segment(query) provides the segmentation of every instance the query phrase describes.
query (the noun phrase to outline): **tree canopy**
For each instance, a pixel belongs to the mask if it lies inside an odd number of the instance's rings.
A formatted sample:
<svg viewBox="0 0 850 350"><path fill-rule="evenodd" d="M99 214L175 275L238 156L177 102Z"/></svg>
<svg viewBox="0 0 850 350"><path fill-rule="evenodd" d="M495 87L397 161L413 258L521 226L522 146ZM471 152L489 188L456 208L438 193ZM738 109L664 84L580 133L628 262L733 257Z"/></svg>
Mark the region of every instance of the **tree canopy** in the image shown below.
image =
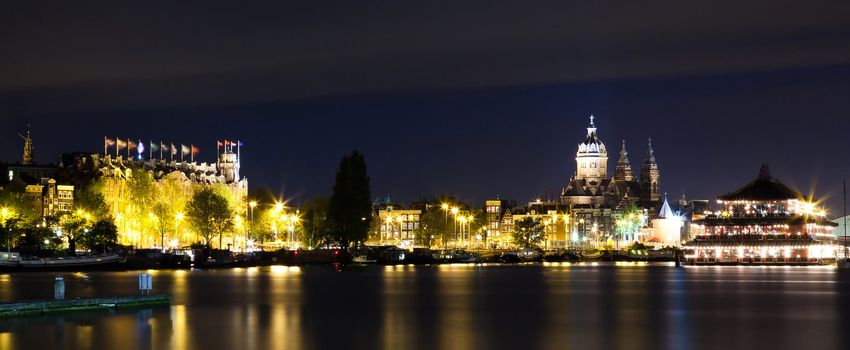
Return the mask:
<svg viewBox="0 0 850 350"><path fill-rule="evenodd" d="M514 226L513 239L515 244L525 248L536 247L539 243L543 241L543 235L544 227L541 218L537 217L525 217L515 222Z"/></svg>
<svg viewBox="0 0 850 350"><path fill-rule="evenodd" d="M189 223L203 239L205 245L210 246L213 237L217 234L219 237L219 246L221 249L222 241L222 235L225 231L232 230L234 226L234 214L226 198L225 198L209 187L205 187L196 191L189 202L187 203L185 216Z"/></svg>
<svg viewBox="0 0 850 350"><path fill-rule="evenodd" d="M371 217L371 203L370 180L367 174L366 162L362 154L355 150L350 155L344 156L340 163L328 210L328 219L330 226L330 240L338 243L340 247L347 248L352 244L361 244L368 239Z"/></svg>
<svg viewBox="0 0 850 350"><path fill-rule="evenodd" d="M81 243L93 252L105 252L112 246L116 244L118 238L117 227L111 220L100 220L91 225L89 229L84 231L82 235L78 238Z"/></svg>
<svg viewBox="0 0 850 350"><path fill-rule="evenodd" d="M328 234L328 218L329 200L324 197L314 197L304 202L302 208L302 242L308 247L317 247L327 243L329 239Z"/></svg>
<svg viewBox="0 0 850 350"><path fill-rule="evenodd" d="M433 207L420 215L420 225L414 232L414 243L419 246L426 247L430 247L435 244L438 239L442 241L444 246L451 235L447 228L445 215L444 214L439 207Z"/></svg>

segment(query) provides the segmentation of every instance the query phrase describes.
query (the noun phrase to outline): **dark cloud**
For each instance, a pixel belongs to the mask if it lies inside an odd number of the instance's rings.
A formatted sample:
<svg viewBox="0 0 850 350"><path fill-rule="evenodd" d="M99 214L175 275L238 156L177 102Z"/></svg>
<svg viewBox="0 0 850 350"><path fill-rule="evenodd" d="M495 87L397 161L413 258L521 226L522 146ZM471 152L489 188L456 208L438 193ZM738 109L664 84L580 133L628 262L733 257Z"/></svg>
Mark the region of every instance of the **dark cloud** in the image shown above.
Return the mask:
<svg viewBox="0 0 850 350"><path fill-rule="evenodd" d="M222 104L399 89L436 89L526 85L631 78L664 77L783 69L850 63L850 5L841 1L782 1L663 2L571 1L530 2L454 1L449 4L433 2L357 1L274 2L252 5L173 2L123 4L110 1L45 5L27 1L10 3L0 17L0 42L4 42L4 54L0 56L0 93L24 99L33 112L62 110L66 108L110 108L124 106Z"/></svg>

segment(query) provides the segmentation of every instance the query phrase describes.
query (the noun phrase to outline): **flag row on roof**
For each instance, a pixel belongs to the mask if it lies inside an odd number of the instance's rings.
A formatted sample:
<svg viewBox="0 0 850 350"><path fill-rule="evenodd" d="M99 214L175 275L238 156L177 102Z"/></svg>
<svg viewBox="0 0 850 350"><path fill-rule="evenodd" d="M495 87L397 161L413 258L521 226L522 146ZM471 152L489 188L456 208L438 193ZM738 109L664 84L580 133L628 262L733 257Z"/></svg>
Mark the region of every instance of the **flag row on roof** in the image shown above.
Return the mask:
<svg viewBox="0 0 850 350"><path fill-rule="evenodd" d="M177 158L182 162L188 158L189 161L194 162L194 156L198 154L200 149L193 144L188 145L161 141L157 142L151 141L145 142L140 139L136 140L130 139L104 137L104 155L114 154L115 156L124 155L128 158L149 159L169 159L173 161ZM224 146L224 152L233 152L233 147L239 153L243 143L239 141L234 141L226 140L224 141L216 141L217 156L221 153L220 149Z"/></svg>

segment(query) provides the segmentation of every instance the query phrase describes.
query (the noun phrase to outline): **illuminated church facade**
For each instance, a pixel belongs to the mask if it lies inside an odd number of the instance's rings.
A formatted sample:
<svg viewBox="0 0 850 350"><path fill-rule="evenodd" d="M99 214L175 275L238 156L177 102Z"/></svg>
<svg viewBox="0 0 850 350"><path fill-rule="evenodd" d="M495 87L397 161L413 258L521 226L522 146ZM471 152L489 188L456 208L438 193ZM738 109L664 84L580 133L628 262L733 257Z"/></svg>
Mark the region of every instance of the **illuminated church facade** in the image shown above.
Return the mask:
<svg viewBox="0 0 850 350"><path fill-rule="evenodd" d="M627 209L636 209L642 212L644 223L657 214L662 198L660 190L661 174L650 139L645 156L639 171L639 177L635 177L624 140L621 145L618 160L612 177L608 173L608 149L600 138L592 115L584 141L578 144L576 155L576 171L561 192L560 203L569 209L574 217L574 225L569 239L574 242L582 241L599 242L609 239L615 239L616 223Z"/></svg>

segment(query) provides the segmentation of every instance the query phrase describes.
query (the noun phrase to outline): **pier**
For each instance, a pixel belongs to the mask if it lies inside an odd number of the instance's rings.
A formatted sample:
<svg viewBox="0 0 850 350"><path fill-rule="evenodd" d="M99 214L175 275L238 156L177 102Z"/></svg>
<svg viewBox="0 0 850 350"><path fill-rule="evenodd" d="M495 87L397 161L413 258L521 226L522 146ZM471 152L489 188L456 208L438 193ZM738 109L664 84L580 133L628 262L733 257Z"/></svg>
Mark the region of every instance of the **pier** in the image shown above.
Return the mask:
<svg viewBox="0 0 850 350"><path fill-rule="evenodd" d="M129 296L62 300L33 301L4 304L0 304L0 317L8 317L24 315L34 315L56 313L113 309L146 307L162 305L169 305L171 301L171 296L167 295L142 295L138 296Z"/></svg>

